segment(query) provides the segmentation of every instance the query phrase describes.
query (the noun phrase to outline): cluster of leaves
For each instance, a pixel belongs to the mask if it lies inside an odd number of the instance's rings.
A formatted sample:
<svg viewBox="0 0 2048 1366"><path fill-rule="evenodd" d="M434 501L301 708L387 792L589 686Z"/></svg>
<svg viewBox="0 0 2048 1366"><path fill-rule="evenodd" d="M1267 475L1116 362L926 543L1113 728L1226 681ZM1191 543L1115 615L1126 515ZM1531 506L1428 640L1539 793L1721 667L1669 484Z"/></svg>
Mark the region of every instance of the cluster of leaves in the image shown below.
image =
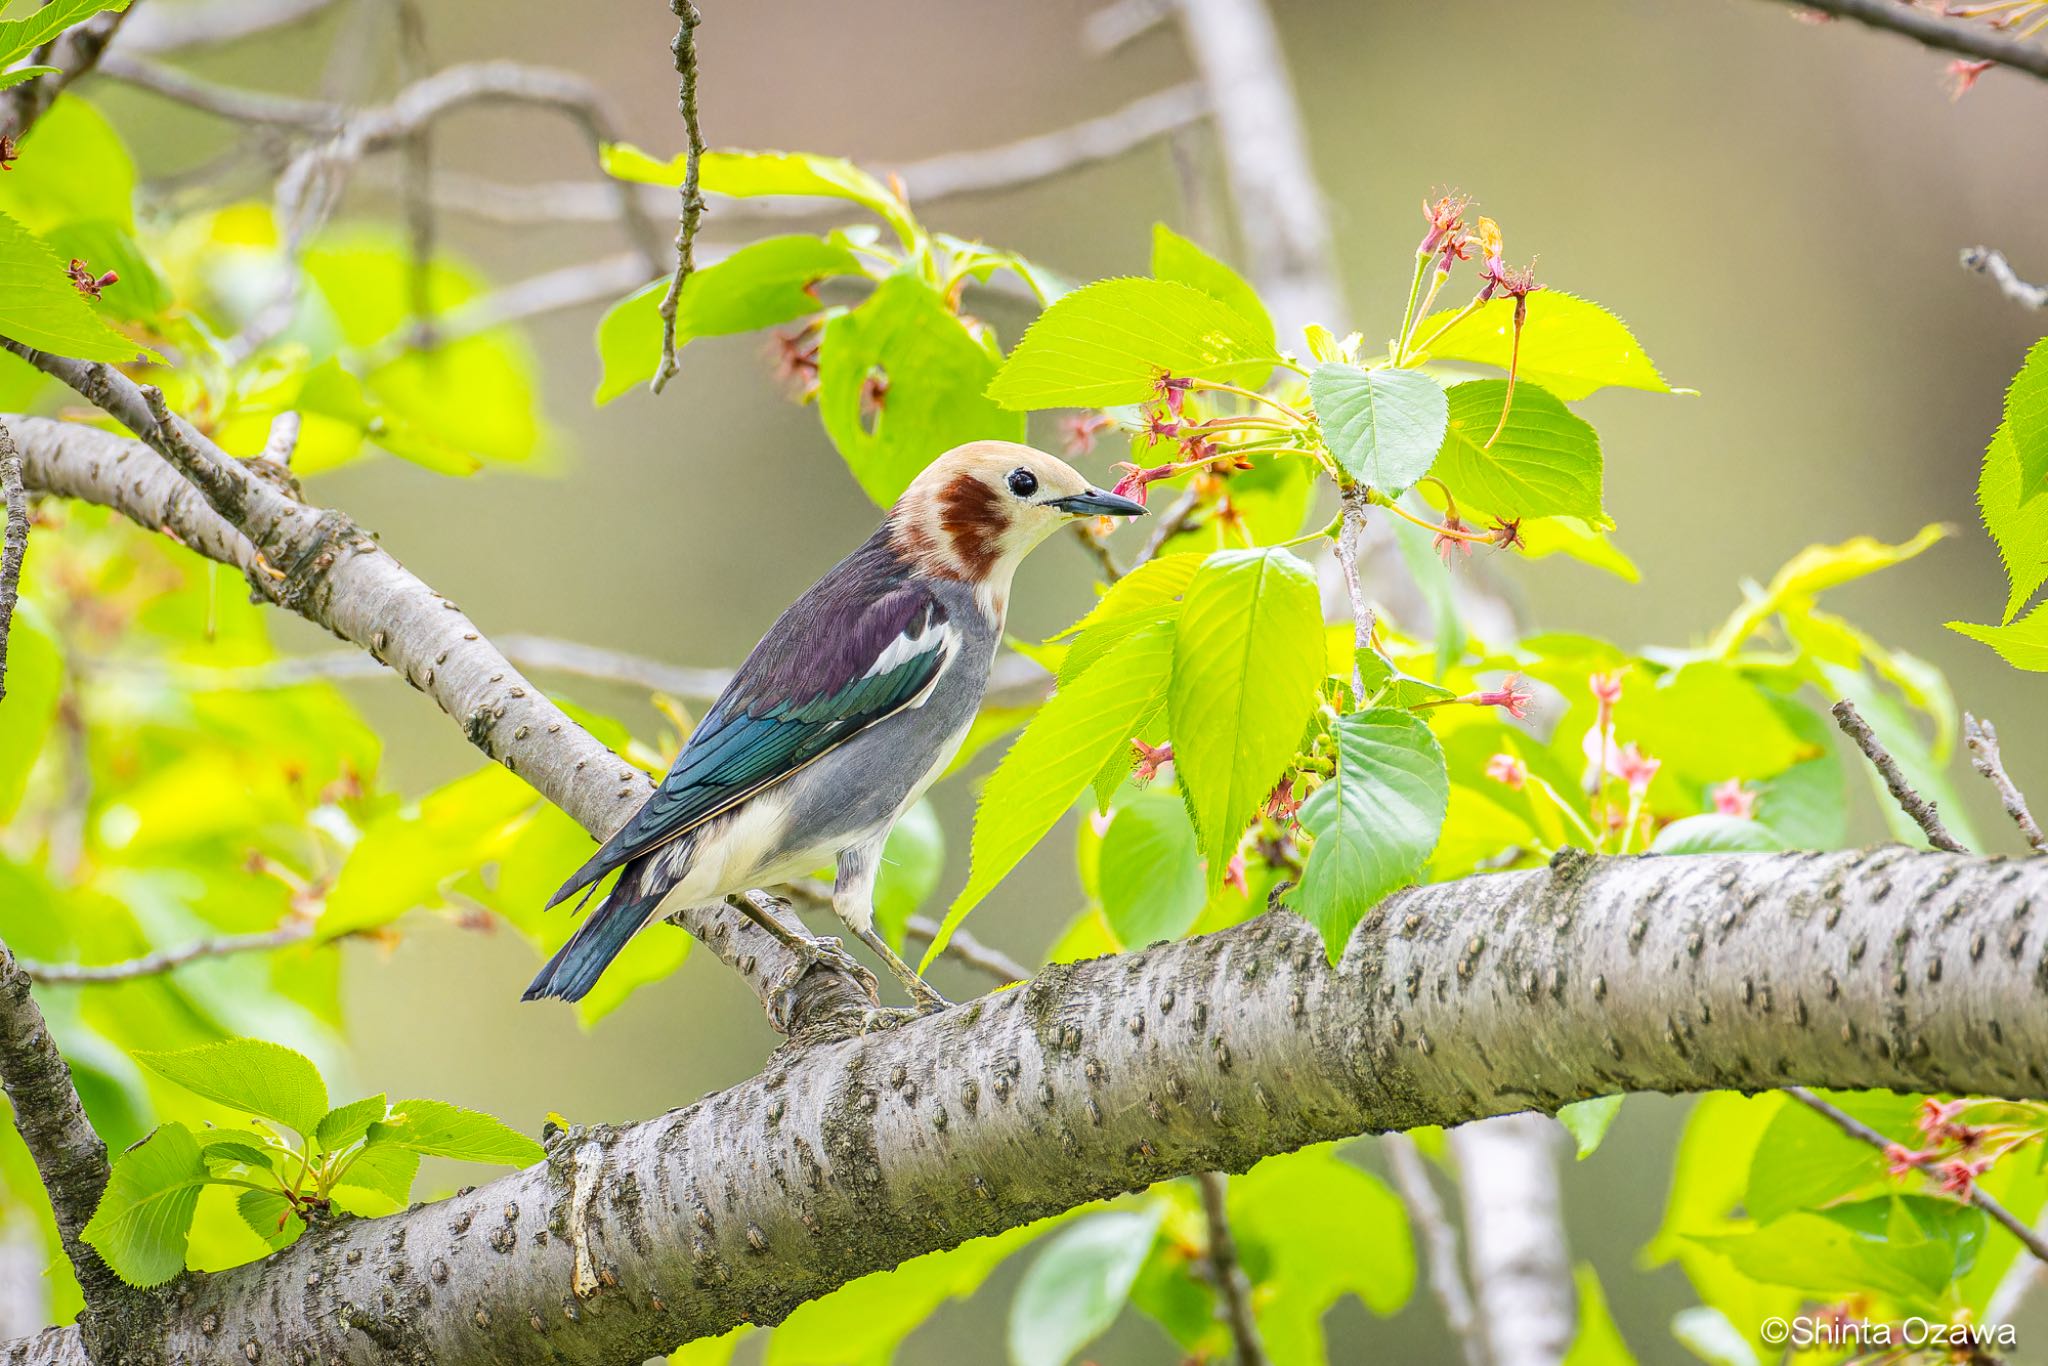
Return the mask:
<svg viewBox="0 0 2048 1366"><path fill-rule="evenodd" d="M136 1061L195 1095L230 1109L247 1127L190 1127L176 1120L162 1123L116 1157L107 1189L83 1236L119 1275L138 1286L160 1285L185 1269L188 1242L201 1194L210 1186L233 1192L238 1216L274 1251L297 1240L309 1223L338 1212L385 1215L407 1205L421 1156L520 1166L543 1160L541 1145L486 1114L428 1098L389 1102L381 1093L329 1108L326 1084L310 1059L281 1045L239 1037L175 1052L136 1054Z"/></svg>
<svg viewBox="0 0 2048 1366"><path fill-rule="evenodd" d="M1977 504L2007 572L2010 590L1998 625L1951 621L1949 628L1989 646L2015 668L2048 673L2048 602L2028 607L2048 577L2048 500L2041 495L2048 490L2048 338L2034 344L2005 396L2003 417L1986 450L1979 477Z"/></svg>

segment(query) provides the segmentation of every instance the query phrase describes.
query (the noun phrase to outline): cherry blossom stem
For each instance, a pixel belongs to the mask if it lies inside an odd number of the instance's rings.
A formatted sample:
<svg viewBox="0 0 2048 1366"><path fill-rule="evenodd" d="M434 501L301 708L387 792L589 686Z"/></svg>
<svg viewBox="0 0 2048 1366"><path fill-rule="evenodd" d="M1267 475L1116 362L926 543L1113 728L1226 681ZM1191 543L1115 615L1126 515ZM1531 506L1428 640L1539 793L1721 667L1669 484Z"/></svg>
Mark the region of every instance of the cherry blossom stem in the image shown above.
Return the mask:
<svg viewBox="0 0 2048 1366"><path fill-rule="evenodd" d="M1195 379L1190 382L1194 390L1229 393L1245 399L1263 404L1274 409L1285 417L1291 426L1307 426L1306 417L1288 405L1272 397L1247 388L1220 381Z"/></svg>

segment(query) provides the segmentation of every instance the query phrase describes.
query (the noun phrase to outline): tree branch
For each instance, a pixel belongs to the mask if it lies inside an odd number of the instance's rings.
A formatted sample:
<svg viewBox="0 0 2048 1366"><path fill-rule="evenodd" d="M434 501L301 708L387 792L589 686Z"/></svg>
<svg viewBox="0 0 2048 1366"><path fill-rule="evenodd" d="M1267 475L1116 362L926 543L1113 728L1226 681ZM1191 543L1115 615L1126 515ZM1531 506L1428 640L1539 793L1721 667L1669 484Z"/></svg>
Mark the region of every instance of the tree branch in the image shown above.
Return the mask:
<svg viewBox="0 0 2048 1366"><path fill-rule="evenodd" d="M55 40L37 51L33 59L37 64L55 66L59 71L15 85L0 94L0 133L19 141L66 88L95 67L130 11L102 12L62 32Z"/></svg>
<svg viewBox="0 0 2048 1366"><path fill-rule="evenodd" d="M0 535L0 702L6 698L7 649L13 617L18 601L20 575L30 529L27 496L23 480L21 459L5 423L0 423L0 502L4 502L4 535Z"/></svg>
<svg viewBox="0 0 2048 1366"><path fill-rule="evenodd" d="M2037 1262L2048 1263L2048 1240L2013 1214L1987 1192L1972 1182L1968 1189L1968 1200L2014 1236ZM1883 1152L1898 1147L1887 1136L1819 1097L1802 1085L1783 1088L1796 1101L1828 1119L1849 1135L1867 1143ZM1927 1172L1939 1165L1939 1159L1923 1159L1909 1153L1908 1158L1915 1167Z"/></svg>
<svg viewBox="0 0 2048 1366"><path fill-rule="evenodd" d="M1908 36L1930 48L1980 60L1989 60L2039 78L2048 79L2048 49L2010 37L1982 24L1947 18L1896 0L1790 0L1796 9L1851 19L1869 27Z"/></svg>
<svg viewBox="0 0 2048 1366"><path fill-rule="evenodd" d="M2048 287L2029 282L2020 277L2001 251L1979 246L1964 249L1960 260L1964 268L1987 276L1994 281L2007 298L2027 308L2037 310L2048 308Z"/></svg>
<svg viewBox="0 0 2048 1366"><path fill-rule="evenodd" d="M574 1129L554 1141L547 1164L387 1219L345 1221L259 1263L184 1281L165 1356L212 1361L253 1340L263 1361L307 1357L342 1366L406 1359L625 1364L744 1322L776 1323L798 1303L909 1257L1177 1175L1246 1168L1262 1156L1348 1135L1555 1106L1596 1094L1809 1085L2048 1098L2048 1019L2038 985L2048 967L2048 864L1887 848L1846 853L1558 858L1551 867L1404 890L1367 916L1334 968L1313 929L1280 912L1221 933L1043 972L1032 984L889 1031L785 1054L764 1075L638 1126ZM73 1337L58 1334L12 1360L79 1362ZM576 1294L578 1256L596 1275Z"/></svg>
<svg viewBox="0 0 2048 1366"><path fill-rule="evenodd" d="M123 52L158 53L193 47L214 47L303 21L333 4L335 0L201 0L197 3L151 5L124 29L118 46Z"/></svg>
<svg viewBox="0 0 2048 1366"><path fill-rule="evenodd" d="M1570 1348L1577 1326L1576 1292L1569 1252L1561 1233L1563 1222L1558 1166L1560 1126L1545 1114L1518 1114L1457 1127L1448 1139L1457 1159L1472 1289L1478 1309L1478 1328L1491 1366L1557 1366Z"/></svg>
<svg viewBox="0 0 2048 1366"><path fill-rule="evenodd" d="M308 916L287 921L273 930L255 933L209 937L126 960L105 964L19 962L19 968L31 981L46 985L79 985L115 983L168 972L193 961L277 949L310 939L317 923Z"/></svg>
<svg viewBox="0 0 2048 1366"><path fill-rule="evenodd" d="M1969 851L1945 828L1934 802L1922 796L1913 788L1896 761L1850 700L1841 699L1831 708L1840 729L1855 742L1885 782L1888 790L1900 807L1920 828L1934 848L1964 854Z"/></svg>
<svg viewBox="0 0 2048 1366"><path fill-rule="evenodd" d="M105 1189L110 1170L106 1148L86 1116L68 1068L33 997L28 978L4 943L0 943L0 1081L11 1108L14 1124L32 1158L50 1200L63 1247L86 1303L81 1326L87 1340L102 1342L120 1334L137 1313L150 1307L154 1297L124 1284L81 1237Z"/></svg>
<svg viewBox="0 0 2048 1366"><path fill-rule="evenodd" d="M1992 783L2008 816L2016 825L2029 847L2037 853L2048 852L2048 839L2033 816L2024 795L2010 777L2003 764L1999 741L1995 728L1989 720L1980 720L1966 711L1962 722L1965 739L1975 770Z"/></svg>
<svg viewBox="0 0 2048 1366"><path fill-rule="evenodd" d="M678 105L686 136L686 170L679 189L678 229L674 241L676 262L674 272L658 309L662 324L662 348L659 364L650 385L658 395L678 370L676 319L681 296L695 265L693 247L705 205L698 184L703 145L697 110L698 68L694 33L702 17L691 0L671 0L671 9L679 24L672 46L674 64L679 80Z"/></svg>
<svg viewBox="0 0 2048 1366"><path fill-rule="evenodd" d="M1459 1343L1466 1366L1489 1366L1485 1339L1479 1327L1458 1249L1458 1235L1432 1185L1425 1162L1413 1140L1406 1133L1389 1133L1382 1138L1381 1151L1386 1155L1395 1186L1423 1244L1428 1283L1439 1304L1446 1326Z"/></svg>
<svg viewBox="0 0 2048 1366"><path fill-rule="evenodd" d="M1218 1302L1218 1315L1230 1330L1240 1366L1267 1366L1268 1360L1253 1311L1251 1283L1241 1264L1227 1217L1227 1177L1222 1172L1206 1171L1196 1175L1204 1211L1208 1237L1207 1261Z"/></svg>
<svg viewBox="0 0 2048 1366"><path fill-rule="evenodd" d="M158 421L144 392L110 367L84 364L0 342L148 438L149 446L92 428L34 418L10 419L29 488L108 506L148 529L165 531L196 552L242 571L258 598L295 612L364 648L443 708L480 750L514 771L600 839L624 821L652 789L649 779L589 735L516 670L455 605L411 574L343 513L307 504L223 452L181 420ZM851 976L818 964L809 971L775 939L729 906L685 908L680 919L748 984L795 1035L841 1031L856 1024L873 1002Z"/></svg>

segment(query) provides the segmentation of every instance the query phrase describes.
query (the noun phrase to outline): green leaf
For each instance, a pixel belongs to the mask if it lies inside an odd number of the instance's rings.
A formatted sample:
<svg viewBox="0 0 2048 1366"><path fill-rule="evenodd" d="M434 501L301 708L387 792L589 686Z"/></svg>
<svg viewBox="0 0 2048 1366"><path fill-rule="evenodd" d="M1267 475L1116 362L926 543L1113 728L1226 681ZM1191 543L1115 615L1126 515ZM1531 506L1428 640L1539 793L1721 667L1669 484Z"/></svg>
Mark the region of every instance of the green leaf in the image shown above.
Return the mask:
<svg viewBox="0 0 2048 1366"><path fill-rule="evenodd" d="M1757 784L1757 819L1774 831L1789 848L1830 850L1842 847L1847 838L1847 785L1842 763L1834 754L1796 764Z"/></svg>
<svg viewBox="0 0 2048 1366"><path fill-rule="evenodd" d="M1672 1317L1671 1328L1673 1337L1702 1361L1712 1366L1760 1366L1759 1357L1749 1341L1721 1309L1700 1305L1681 1310Z"/></svg>
<svg viewBox="0 0 2048 1366"><path fill-rule="evenodd" d="M1167 1207L1156 1202L1143 1211L1107 1211L1078 1219L1049 1240L1021 1279L1010 1309L1008 1336L1009 1357L1014 1366L1063 1366L1082 1348L1108 1330L1122 1310L1157 1235Z"/></svg>
<svg viewBox="0 0 2048 1366"><path fill-rule="evenodd" d="M1946 622L1948 629L1991 647L2009 664L2018 669L2035 672L2048 672L2048 605L2038 606L2019 620L2005 625L1982 625L1958 621Z"/></svg>
<svg viewBox="0 0 2048 1366"><path fill-rule="evenodd" d="M374 1146L389 1144L420 1154L466 1161L524 1166L541 1162L546 1155L539 1144L489 1114L431 1099L409 1099L392 1103L390 1119L369 1124L365 1141Z"/></svg>
<svg viewBox="0 0 2048 1366"><path fill-rule="evenodd" d="M1141 403L1154 396L1161 376L1255 382L1279 359L1270 341L1261 343L1258 326L1207 292L1183 284L1139 278L1102 280L1069 293L1048 307L1029 328L987 390L990 398L1005 408L1096 407Z"/></svg>
<svg viewBox="0 0 2048 1366"><path fill-rule="evenodd" d="M1911 1309L1927 1309L1937 1301L1955 1272L1955 1251L1947 1241L1929 1238L1908 1214L1899 1226L1875 1233L1822 1213L1794 1212L1747 1233L1695 1237L1693 1241L1728 1258L1738 1271L1756 1280L1825 1296L1876 1291L1895 1298Z"/></svg>
<svg viewBox="0 0 2048 1366"><path fill-rule="evenodd" d="M374 1198L370 1202L352 1201L353 1211L370 1215L392 1212L407 1205L420 1163L419 1153L394 1145L387 1144L363 1149L351 1158L346 1169L335 1182L337 1187L364 1193Z"/></svg>
<svg viewBox="0 0 2048 1366"><path fill-rule="evenodd" d="M2024 497L2019 451L2009 426L2001 423L1987 448L1978 483L1978 505L1986 528L1997 547L2009 578L2009 592L2002 619L2009 623L2048 578L2048 502Z"/></svg>
<svg viewBox="0 0 2048 1366"><path fill-rule="evenodd" d="M65 262L10 216L0 212L0 335L39 350L76 359L127 363L143 355L160 361L156 353L114 331L105 323L67 277Z"/></svg>
<svg viewBox="0 0 2048 1366"><path fill-rule="evenodd" d="M1582 1262L1574 1269L1578 1303L1578 1325L1572 1344L1560 1366L1636 1366L1636 1360L1614 1320L1598 1276L1591 1264Z"/></svg>
<svg viewBox="0 0 2048 1366"><path fill-rule="evenodd" d="M823 425L860 485L878 505L888 507L932 460L958 444L984 439L1021 441L1025 434L1025 418L997 407L984 393L997 362L928 284L908 273L886 279L861 306L831 318L821 336L818 406ZM870 408L871 378L886 384L878 409Z"/></svg>
<svg viewBox="0 0 2048 1366"><path fill-rule="evenodd" d="M1434 380L1410 370L1384 368L1366 371L1340 363L1323 363L1311 373L1308 390L1327 446L1343 468L1356 479L1386 493L1398 495L1429 471L1446 436L1450 410L1446 392Z"/></svg>
<svg viewBox="0 0 2048 1366"><path fill-rule="evenodd" d="M1277 347L1275 328L1270 315L1255 289L1234 269L1163 223L1155 223L1151 257L1151 273L1156 279L1183 284L1202 291L1230 307L1254 328L1253 340L1270 350Z"/></svg>
<svg viewBox="0 0 2048 1366"><path fill-rule="evenodd" d="M245 1223L275 1251L296 1241L306 1228L305 1222L281 1191L261 1190L241 1190L236 1201L237 1211Z"/></svg>
<svg viewBox="0 0 2048 1366"><path fill-rule="evenodd" d="M125 10L130 0L52 0L23 18L0 22L0 65L11 65L74 25L98 13ZM47 72L54 68L38 67L32 71Z"/></svg>
<svg viewBox="0 0 2048 1366"><path fill-rule="evenodd" d="M135 223L133 202L137 178L136 167L117 131L95 105L78 95L75 86L65 92L21 139L21 157L12 170L0 176L0 210L20 220L31 232L43 233L63 224L85 220L105 220L132 231Z"/></svg>
<svg viewBox="0 0 2048 1366"><path fill-rule="evenodd" d="M1051 637L1054 641L1083 634L1095 626L1120 618L1145 615L1182 596L1206 557L1199 553L1179 553L1159 556L1140 565L1111 586L1090 610L1072 625Z"/></svg>
<svg viewBox="0 0 2048 1366"><path fill-rule="evenodd" d="M62 646L32 603L21 602L13 619L8 652L5 701L0 703L0 827L5 825L21 802L37 759L53 732L63 688L65 668Z"/></svg>
<svg viewBox="0 0 2048 1366"><path fill-rule="evenodd" d="M1241 834L1287 768L1315 711L1326 655L1319 589L1312 569L1284 549L1216 551L1206 558L1186 591L1174 642L1173 673L1167 689L1169 724L1175 747L1175 769L1202 843L1211 888L1220 886Z"/></svg>
<svg viewBox="0 0 2048 1366"><path fill-rule="evenodd" d="M186 1247L197 1199L209 1176L198 1144L186 1125L170 1121L115 1158L108 1185L82 1236L123 1280L140 1287L168 1282L184 1269Z"/></svg>
<svg viewBox="0 0 2048 1366"><path fill-rule="evenodd" d="M935 891L945 865L945 838L935 810L928 798L921 798L909 807L891 830L885 842L873 898L875 924L879 932L892 944L901 945L906 922Z"/></svg>
<svg viewBox="0 0 2048 1366"><path fill-rule="evenodd" d="M1103 839L1099 857L1098 888L1103 912L1121 942L1133 946L1182 936L1195 921L1207 899L1196 834L1181 801L1160 792L1143 792L1117 810Z"/></svg>
<svg viewBox="0 0 2048 1366"><path fill-rule="evenodd" d="M1677 819L1658 832L1650 847L1650 853L1676 855L1736 852L1763 852L1783 850L1789 846L1774 830L1756 820L1715 813L1709 813Z"/></svg>
<svg viewBox="0 0 2048 1366"><path fill-rule="evenodd" d="M969 881L947 912L941 931L925 954L920 969L929 968L958 924L1057 822L1115 751L1127 746L1142 715L1166 685L1174 656L1174 626L1163 622L1130 635L1083 676L1059 688L1017 738L984 785L976 808Z"/></svg>
<svg viewBox="0 0 2048 1366"><path fill-rule="evenodd" d="M158 1074L196 1094L229 1107L288 1125L303 1137L314 1134L328 1106L326 1088L313 1062L288 1047L256 1039L234 1038L174 1052L137 1052L134 1059Z"/></svg>
<svg viewBox="0 0 2048 1366"><path fill-rule="evenodd" d="M844 159L805 153L727 150L705 152L700 159L699 187L702 192L736 197L793 196L834 198L859 203L883 218L906 244L916 238L919 230L906 205L883 182ZM686 175L686 153L661 162L630 144L618 143L601 148L601 168L617 179L680 187Z"/></svg>
<svg viewBox="0 0 2048 1366"><path fill-rule="evenodd" d="M1783 1106L1764 1129L1750 1163L1742 1201L1744 1209L1760 1223L1768 1223L1796 1211L1823 1207L1848 1194L1885 1181L1885 1163L1881 1152L1800 1103ZM1896 1132L1896 1125L1883 1125L1889 1136L1907 1137ZM1911 1118L1904 1121L1910 1131Z"/></svg>
<svg viewBox="0 0 2048 1366"><path fill-rule="evenodd" d="M1673 392L1625 324L1602 306L1564 292L1546 289L1529 297L1517 371L1521 380L1534 381L1564 399L1576 400L1611 385L1665 393ZM1502 296L1480 307L1430 346L1429 359L1470 361L1507 369L1512 351L1514 300ZM1416 335L1427 338L1454 314L1449 309L1422 321Z"/></svg>
<svg viewBox="0 0 2048 1366"><path fill-rule="evenodd" d="M1557 1111L1556 1118L1574 1137L1577 1160L1584 1160L1598 1149L1621 1106L1625 1096L1617 1094L1590 1099L1565 1105Z"/></svg>
<svg viewBox="0 0 2048 1366"><path fill-rule="evenodd" d="M846 246L809 235L797 234L768 238L739 248L725 259L692 271L678 304L676 326L678 348L696 338L750 332L819 311L823 307L809 287L831 276L859 273L860 262ZM658 310L670 282L663 277L613 305L600 320L595 340L604 372L593 399L599 406L650 380L658 364L662 329Z"/></svg>
<svg viewBox="0 0 2048 1366"><path fill-rule="evenodd" d="M2003 429L2010 432L2019 463L2019 495L2022 505L2032 501L2048 484L2048 337L2035 342L2005 394Z"/></svg>
<svg viewBox="0 0 2048 1366"><path fill-rule="evenodd" d="M1560 515L1579 517L1598 531L1612 528L1602 503L1602 457L1597 433L1550 392L1525 379L1516 385L1507 423L1489 448L1507 393L1506 381L1488 380L1460 383L1448 391L1449 427L1432 471L1448 485L1469 522L1475 513L1508 518Z"/></svg>
<svg viewBox="0 0 2048 1366"><path fill-rule="evenodd" d="M1450 798L1444 753L1427 724L1409 712L1382 707L1342 717L1334 728L1338 749L1336 769L1302 804L1299 821L1316 838L1299 888L1293 893L1290 904L1319 930L1331 962L1337 961L1354 926L1383 896L1414 879L1437 842Z"/></svg>
<svg viewBox="0 0 2048 1366"><path fill-rule="evenodd" d="M272 1155L276 1150L266 1147L262 1137L252 1131L208 1128L200 1130L195 1137L201 1148L203 1158L210 1165L243 1165L255 1170L264 1171L273 1169Z"/></svg>
<svg viewBox="0 0 2048 1366"><path fill-rule="evenodd" d="M0 73L0 91L45 75L58 74L62 69L50 66L28 66Z"/></svg>
<svg viewBox="0 0 2048 1366"><path fill-rule="evenodd" d="M385 1095L380 1093L332 1109L318 1121L314 1135L322 1150L333 1152L346 1147L364 1137L370 1125L385 1118L388 1109Z"/></svg>

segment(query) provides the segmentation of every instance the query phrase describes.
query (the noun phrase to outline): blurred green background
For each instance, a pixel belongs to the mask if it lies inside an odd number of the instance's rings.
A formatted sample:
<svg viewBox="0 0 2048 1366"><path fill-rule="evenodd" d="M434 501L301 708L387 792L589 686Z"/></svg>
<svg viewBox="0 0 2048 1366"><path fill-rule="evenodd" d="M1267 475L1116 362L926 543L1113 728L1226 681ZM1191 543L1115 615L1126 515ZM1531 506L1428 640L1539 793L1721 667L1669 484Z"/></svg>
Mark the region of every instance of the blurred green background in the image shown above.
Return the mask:
<svg viewBox="0 0 2048 1366"><path fill-rule="evenodd" d="M1508 566L1537 622L1640 644L1684 644L1711 629L1756 579L1804 545L1864 532L1899 541L1930 520L1959 532L1920 560L1838 593L1836 610L1947 670L1962 704L2002 723L2015 776L2048 795L2042 684L1940 627L1947 618L1996 619L2005 580L1972 509L1976 470L2010 376L2042 324L1957 267L1958 249L1983 241L2048 276L2048 90L1999 72L1952 104L1938 55L1846 24L1801 25L1786 6L1753 0L1366 5L1276 0L1353 313L1326 323L1380 336L1397 320L1425 191L1454 185L1504 226L1511 261L1538 255L1538 277L1619 311L1687 399L1610 390L1591 401L1606 446L1608 504L1644 580L1634 587L1565 560ZM694 343L669 391L593 410L595 307L534 323L554 437L547 471L447 481L387 458L358 464L315 485L491 632L560 635L691 665L732 666L776 612L865 534L877 517L807 412L786 402L755 337ZM1080 0L748 4L702 0L702 123L711 144L844 153L877 168L1053 129L1187 77L1186 57L1169 26L1104 61L1084 51ZM532 954L518 941L415 916L395 948L348 947L355 1081L484 1107L531 1131L550 1109L582 1122L639 1118L752 1074L775 1043L750 995L704 955L585 1034L563 1007L519 1004ZM438 0L424 8L432 63L502 56L571 67L607 84L632 139L664 155L680 146L666 4ZM922 208L931 226L1013 247L1074 279L1143 270L1155 219L1196 234L1163 143L1046 183ZM1675 1272L1639 1273L1633 1259L1660 1212L1680 1103L1638 1098L1593 1161L1567 1173L1574 1251L1598 1265L1620 1324L1645 1362L1683 1359L1665 1325L1689 1297ZM314 89L336 43L387 93L396 68L382 29L359 29L341 5L288 32L179 61L228 80L296 92ZM526 110L488 110L440 125L437 159L504 180L589 179L589 154L560 123ZM388 775L411 793L471 765L459 732L415 693L387 682L350 685L387 740ZM1038 954L1079 904L1065 840L1054 837L976 917L975 932L1024 958ZM146 175L204 164L233 129L101 81L91 91L131 139ZM619 248L610 229L498 228L448 216L443 236L506 280ZM1350 1301L1330 1319L1333 1361L1449 1361L1432 1303L1422 1294L1389 1325ZM904 1362L988 1360L1016 1267L912 1337ZM1011 623L1023 635L1061 626L1088 602L1089 564L1060 541L1023 573ZM1133 1315L1091 1353L1103 1363L1173 1361L1165 1337ZM947 887L961 880L972 787L958 780L936 793L954 852ZM652 727L644 695L551 678L564 694ZM1995 803L1967 784L1981 828L2007 836ZM288 647L329 648L309 626L279 620ZM702 241L744 240L714 205ZM1021 319L997 300L981 307L1012 340ZM389 199L359 188L351 212L390 214ZM1217 206L1227 209L1205 137L1200 160Z"/></svg>

